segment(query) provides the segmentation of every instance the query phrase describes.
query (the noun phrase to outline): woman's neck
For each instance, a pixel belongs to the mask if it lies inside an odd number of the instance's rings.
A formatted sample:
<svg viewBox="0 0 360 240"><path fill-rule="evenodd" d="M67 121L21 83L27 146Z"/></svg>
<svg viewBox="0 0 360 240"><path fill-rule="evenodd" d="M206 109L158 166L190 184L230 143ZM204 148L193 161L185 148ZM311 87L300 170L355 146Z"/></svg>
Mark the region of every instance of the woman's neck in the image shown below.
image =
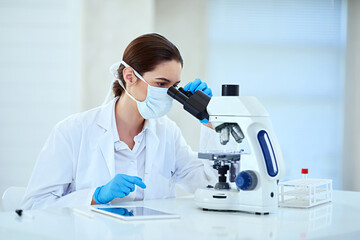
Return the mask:
<svg viewBox="0 0 360 240"><path fill-rule="evenodd" d="M133 137L140 133L143 128L144 122L144 118L140 114L137 108L136 102L129 98L126 94L122 94L122 95L117 102L115 106L115 116L116 124L120 139L122 140L128 137Z"/></svg>

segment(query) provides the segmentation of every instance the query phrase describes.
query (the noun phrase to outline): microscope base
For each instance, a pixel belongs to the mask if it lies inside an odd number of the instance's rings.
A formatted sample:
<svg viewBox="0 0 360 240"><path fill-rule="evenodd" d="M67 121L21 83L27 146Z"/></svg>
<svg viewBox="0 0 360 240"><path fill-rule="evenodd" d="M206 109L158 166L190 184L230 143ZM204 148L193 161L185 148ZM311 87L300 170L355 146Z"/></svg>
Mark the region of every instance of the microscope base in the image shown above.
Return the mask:
<svg viewBox="0 0 360 240"><path fill-rule="evenodd" d="M259 214L264 214L273 213L277 212L278 206L277 196L277 192L273 194L268 196L262 196L261 190L249 191L240 191L232 189L228 190L204 189L197 189L195 193L195 202L198 207L209 210L232 211L241 211L254 213Z"/></svg>

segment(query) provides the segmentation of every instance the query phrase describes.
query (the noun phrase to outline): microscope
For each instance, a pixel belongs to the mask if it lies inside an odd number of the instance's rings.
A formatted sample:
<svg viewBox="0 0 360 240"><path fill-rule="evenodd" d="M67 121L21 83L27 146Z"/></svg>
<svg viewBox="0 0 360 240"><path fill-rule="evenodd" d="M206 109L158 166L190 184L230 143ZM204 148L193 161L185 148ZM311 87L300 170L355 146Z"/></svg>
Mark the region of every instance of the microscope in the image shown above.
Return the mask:
<svg viewBox="0 0 360 240"><path fill-rule="evenodd" d="M222 151L197 153L199 158L213 161L213 168L218 171L219 180L214 187L210 185L196 190L195 195L195 201L198 206L205 210L236 211L242 211L260 214L269 214L277 211L278 205L278 182L285 170L279 144L273 130L269 115L257 98L249 96L239 96L239 85L222 85L222 96L215 96L211 98L201 91L197 91L193 94L189 91L185 91L181 88L170 87L167 94L182 104L185 110L200 120L208 119L219 136L219 140L222 145L226 145L232 136L239 146L243 141L247 141L251 153L244 155L242 151ZM248 164L242 170L243 160Z"/></svg>

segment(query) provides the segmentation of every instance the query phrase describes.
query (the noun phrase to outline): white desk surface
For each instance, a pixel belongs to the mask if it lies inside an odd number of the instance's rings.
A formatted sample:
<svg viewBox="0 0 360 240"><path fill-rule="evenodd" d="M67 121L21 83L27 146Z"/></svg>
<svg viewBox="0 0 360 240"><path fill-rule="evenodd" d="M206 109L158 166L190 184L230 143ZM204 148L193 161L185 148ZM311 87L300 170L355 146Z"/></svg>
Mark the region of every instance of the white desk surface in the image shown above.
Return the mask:
<svg viewBox="0 0 360 240"><path fill-rule="evenodd" d="M34 219L19 219L14 212L0 212L0 239L95 239L99 240L112 239L179 239L183 240L190 239L222 239L230 239L234 240L241 239L360 239L360 192L334 191L332 202L309 209L280 208L276 214L264 215L259 215L237 212L205 212L196 207L192 197L124 203L121 206L144 206L155 209L178 214L182 218L169 220L155 220L128 222L92 212L87 207L83 207L84 211L88 211L95 216L90 218L75 213L69 208L26 211L27 213L33 215Z"/></svg>

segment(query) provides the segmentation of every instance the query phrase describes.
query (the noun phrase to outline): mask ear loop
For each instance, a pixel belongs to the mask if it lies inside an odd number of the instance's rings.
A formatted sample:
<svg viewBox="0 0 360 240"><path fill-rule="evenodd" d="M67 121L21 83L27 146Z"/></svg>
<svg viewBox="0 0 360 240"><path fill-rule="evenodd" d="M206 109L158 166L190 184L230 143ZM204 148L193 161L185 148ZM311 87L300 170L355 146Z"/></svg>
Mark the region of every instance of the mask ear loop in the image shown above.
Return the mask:
<svg viewBox="0 0 360 240"><path fill-rule="evenodd" d="M150 84L148 83L147 83L143 77L133 68L126 63L127 62L122 61L121 62L120 64L122 64L126 67L128 67L132 69L136 77L137 77L147 84L148 85Z"/></svg>
<svg viewBox="0 0 360 240"><path fill-rule="evenodd" d="M126 67L130 67L134 72L135 76L139 78L147 84L149 85L141 75L134 69L125 62L123 61L119 61L121 62L117 62L111 65L109 69L110 72L114 77L111 83L110 84L109 89L105 98L102 104L102 106L106 105L106 104L108 100L111 95L112 89L114 82L118 81L121 87L123 88L127 95L135 101L137 102L137 100L127 92L127 91L119 78L117 70L121 65L122 64Z"/></svg>

